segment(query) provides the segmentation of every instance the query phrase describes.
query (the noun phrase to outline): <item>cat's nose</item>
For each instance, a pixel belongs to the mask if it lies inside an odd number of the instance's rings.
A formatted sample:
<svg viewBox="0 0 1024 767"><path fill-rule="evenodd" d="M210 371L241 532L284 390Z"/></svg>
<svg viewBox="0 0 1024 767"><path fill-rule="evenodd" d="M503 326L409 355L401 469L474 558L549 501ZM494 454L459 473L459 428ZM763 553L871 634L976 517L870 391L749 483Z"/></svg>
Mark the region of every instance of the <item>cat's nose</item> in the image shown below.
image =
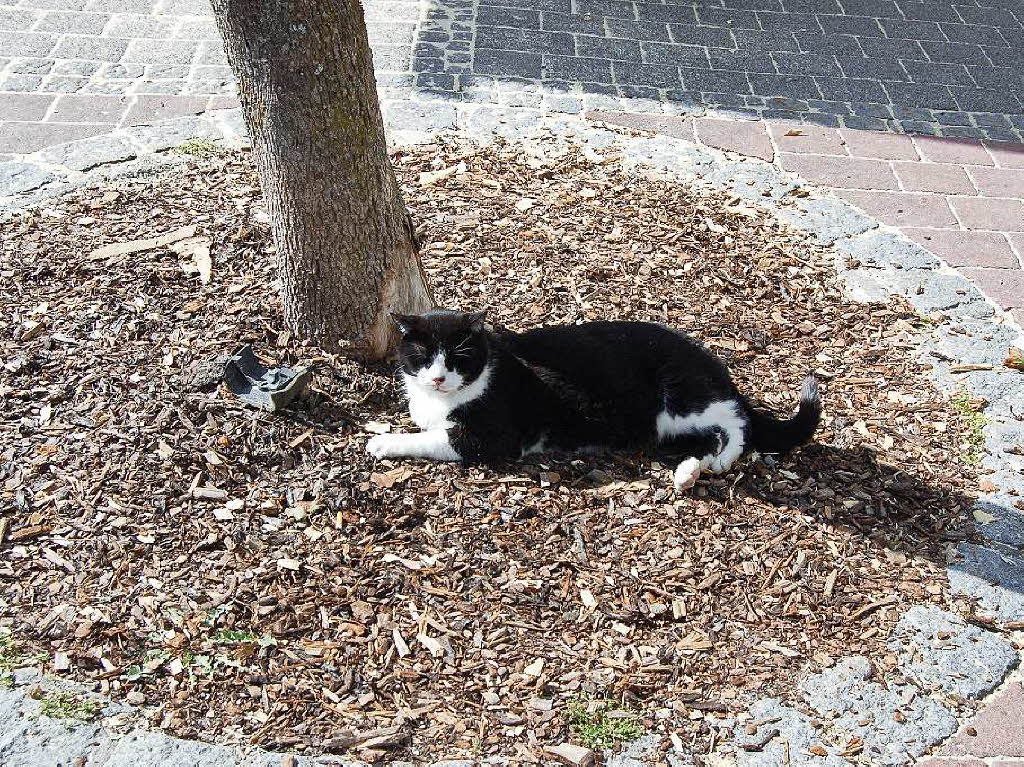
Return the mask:
<svg viewBox="0 0 1024 767"><path fill-rule="evenodd" d="M432 380L435 386L439 386L444 383L445 379L445 376L442 376L438 377L433 377Z"/></svg>

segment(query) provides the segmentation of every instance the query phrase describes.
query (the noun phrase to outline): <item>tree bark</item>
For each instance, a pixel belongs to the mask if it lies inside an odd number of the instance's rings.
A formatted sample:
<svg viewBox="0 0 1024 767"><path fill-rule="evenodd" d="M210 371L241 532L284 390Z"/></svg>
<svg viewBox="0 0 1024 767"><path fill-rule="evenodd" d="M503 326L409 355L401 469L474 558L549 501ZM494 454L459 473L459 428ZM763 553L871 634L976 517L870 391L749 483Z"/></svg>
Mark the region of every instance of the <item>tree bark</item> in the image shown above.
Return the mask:
<svg viewBox="0 0 1024 767"><path fill-rule="evenodd" d="M430 309L433 301L418 256L414 232L386 151L383 127L363 13L360 0L213 0L215 15L240 92L240 98L272 224L282 282L285 318L292 333L332 351L345 346L373 359L385 356L398 340L388 312L417 313Z"/></svg>

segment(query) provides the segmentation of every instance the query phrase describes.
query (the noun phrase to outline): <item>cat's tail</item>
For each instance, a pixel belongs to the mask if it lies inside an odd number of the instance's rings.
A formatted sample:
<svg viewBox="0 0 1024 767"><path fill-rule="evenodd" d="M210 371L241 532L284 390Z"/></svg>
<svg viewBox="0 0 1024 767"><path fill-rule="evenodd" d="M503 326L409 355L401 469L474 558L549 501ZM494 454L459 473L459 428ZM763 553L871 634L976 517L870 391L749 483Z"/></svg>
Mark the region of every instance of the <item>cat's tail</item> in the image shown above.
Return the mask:
<svg viewBox="0 0 1024 767"><path fill-rule="evenodd" d="M781 420L764 411L756 410L747 403L747 413L750 420L752 447L759 452L770 453L784 453L809 440L819 424L822 409L817 378L809 375L804 381L801 389L798 408L794 416L787 420Z"/></svg>

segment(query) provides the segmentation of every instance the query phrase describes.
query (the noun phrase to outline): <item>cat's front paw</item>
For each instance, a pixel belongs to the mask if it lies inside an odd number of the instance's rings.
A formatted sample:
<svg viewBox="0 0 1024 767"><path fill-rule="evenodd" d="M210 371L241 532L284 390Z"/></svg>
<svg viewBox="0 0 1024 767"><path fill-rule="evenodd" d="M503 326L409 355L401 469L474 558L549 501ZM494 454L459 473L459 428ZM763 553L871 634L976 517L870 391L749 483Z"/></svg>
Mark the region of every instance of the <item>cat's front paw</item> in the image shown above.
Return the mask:
<svg viewBox="0 0 1024 767"><path fill-rule="evenodd" d="M367 442L366 449L369 453L380 459L394 457L400 454L398 448L400 441L400 435L386 434L381 434L373 437Z"/></svg>
<svg viewBox="0 0 1024 767"><path fill-rule="evenodd" d="M680 463L674 473L673 478L673 483L677 492L682 492L691 488L695 485L700 475L702 466L700 461L695 458L688 458Z"/></svg>

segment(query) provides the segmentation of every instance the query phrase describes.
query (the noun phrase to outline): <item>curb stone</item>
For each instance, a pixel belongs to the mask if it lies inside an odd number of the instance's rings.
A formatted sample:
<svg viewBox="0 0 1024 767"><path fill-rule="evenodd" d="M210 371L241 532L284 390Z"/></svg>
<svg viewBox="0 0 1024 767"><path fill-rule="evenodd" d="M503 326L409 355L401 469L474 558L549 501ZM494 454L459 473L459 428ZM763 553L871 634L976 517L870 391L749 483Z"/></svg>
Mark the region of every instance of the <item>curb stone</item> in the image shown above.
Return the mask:
<svg viewBox="0 0 1024 767"><path fill-rule="evenodd" d="M162 733L133 727L132 721L140 718L144 711L127 705L105 703L100 697L89 693L84 686L43 677L36 669L16 669L14 676L14 689L0 691L0 763L7 767L49 767L74 764L79 760L90 767L161 767L165 765L190 765L194 767L280 767L283 755L257 749L248 751L175 738ZM52 718L41 713L42 702L31 697L29 690L37 690L41 699L56 691L71 693L81 700L91 700L101 706L98 722L86 722ZM296 767L369 767L365 763L341 758L317 759L297 756Z"/></svg>
<svg viewBox="0 0 1024 767"><path fill-rule="evenodd" d="M594 158L599 149L617 150L625 167L639 173L722 189L758 204L823 244L835 245L838 276L854 299L870 302L900 294L936 322L930 332L922 333L921 359L932 367L935 384L950 394L962 387L989 400L986 413L998 417L984 429L989 454L981 464L1006 480L1006 491L1017 491L1024 479L1024 458L1006 450L1022 431L1016 423L1024 413L1018 374L995 365L992 370L958 376L949 372L960 356L996 360L1021 331L1006 314L992 305L970 282L909 241L843 201L805 187L799 177L753 159L744 160L676 138L609 129L569 114L545 114L539 109L487 106L441 100L381 103L390 126L389 144L428 143L452 132L484 144L499 139L521 141L526 151L543 153L574 144ZM863 658L845 658L830 669L807 677L802 685L809 710L824 714L839 701L842 711L825 726L834 744L855 736L863 739L871 764L902 765L952 733L958 724L952 710L913 684L895 683L887 689L870 679L871 669ZM0 211L30 205L72 188L171 165L177 158L162 152L195 135L236 144L246 141L238 109L115 132L108 157L124 151L121 141L137 154L134 160L97 162L88 173L72 167L75 158L97 153L89 162L103 159L101 147L73 147L31 156L30 162L0 164ZM995 634L963 625L955 616L930 608L914 608L900 623L910 645L904 663L906 674L931 688L980 695L999 684L1013 665ZM948 567L953 591L975 600L999 620L1024 620L1024 542L1016 512L1006 504L1010 495L996 493L978 502L1002 523L987 546L963 543L956 550L960 559ZM962 664L977 663L975 647L998 648L982 667L983 678L966 685L958 670L949 670L946 655L931 651L930 626L953 625L955 655ZM794 743L809 741L817 730L815 718L769 698L754 703L745 719L774 710ZM758 754L737 753L731 745L714 758L749 765L773 764L774 743ZM654 762L645 743L615 757L623 767ZM846 763L833 745L820 744L834 764ZM175 740L155 732L138 736L142 742ZM807 193L794 204L788 195L799 188ZM897 707L902 713L902 723L891 717ZM861 724L868 711L873 722ZM942 357L928 353L941 347Z"/></svg>
<svg viewBox="0 0 1024 767"><path fill-rule="evenodd" d="M913 606L900 618L889 644L899 657L900 669L923 689L937 691L970 699L977 699L994 690L1018 664L1019 658L1011 644L996 634L965 623L954 615L932 608Z"/></svg>
<svg viewBox="0 0 1024 767"><path fill-rule="evenodd" d="M739 747L737 754L738 767L843 767L848 764L847 760L840 756L836 748L826 744L819 734L819 727L811 718L773 698L767 698L758 701L748 709L749 724L738 723L734 730L734 738ZM760 751L749 751L743 748L744 744L761 744L774 729L780 733L769 740ZM818 754L809 749L817 748Z"/></svg>
<svg viewBox="0 0 1024 767"><path fill-rule="evenodd" d="M820 714L832 717L828 726L839 743L860 737L864 744L864 756L874 765L889 767L904 765L956 731L958 723L951 711L936 700L920 695L921 691L913 685L891 684L887 687L871 680L874 672L866 658L855 656L840 660L834 667L809 677L800 685L808 704Z"/></svg>

